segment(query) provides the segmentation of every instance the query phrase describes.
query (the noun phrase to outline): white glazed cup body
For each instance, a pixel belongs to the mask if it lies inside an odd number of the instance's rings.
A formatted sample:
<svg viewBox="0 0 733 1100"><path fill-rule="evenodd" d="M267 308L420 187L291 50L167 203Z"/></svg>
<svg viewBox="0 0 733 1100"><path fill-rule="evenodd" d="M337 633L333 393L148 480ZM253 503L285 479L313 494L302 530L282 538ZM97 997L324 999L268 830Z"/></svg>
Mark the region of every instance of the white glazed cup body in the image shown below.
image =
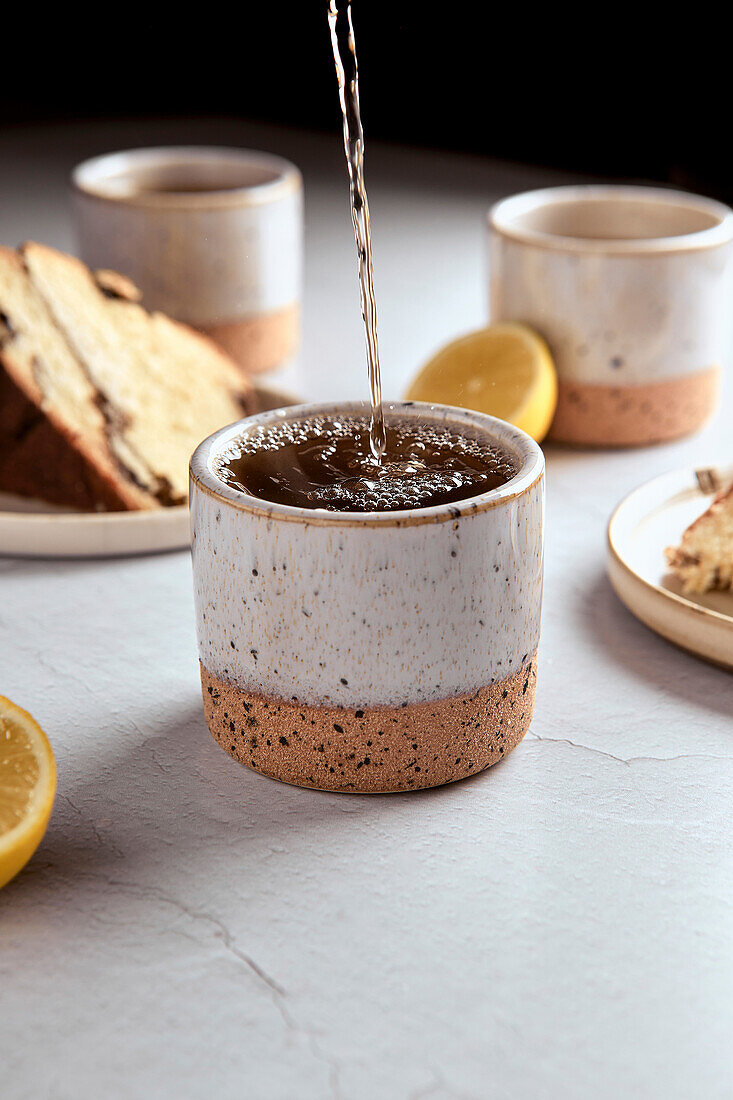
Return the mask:
<svg viewBox="0 0 733 1100"><path fill-rule="evenodd" d="M253 427L303 415L363 413L363 406L339 404L279 410L245 420L213 435L196 450L191 463L191 510L194 584L199 650L209 725L224 748L253 767L287 781L340 790L393 790L432 785L474 773L514 747L530 723L540 622L543 554L544 462L540 448L522 432L506 423L466 410L414 404L391 406L389 412L413 419L428 420L494 439L511 454L519 472L511 481L489 493L450 505L395 513L332 513L270 504L238 492L221 482L212 469L217 456L231 441ZM237 692L248 705L246 722L217 729L210 703L216 693L228 700L228 714L237 708ZM253 753L247 741L247 724L259 705L260 721ZM376 744L383 735L391 739L391 756L376 764ZM473 741L460 748L468 713ZM283 717L285 746L281 746L275 708ZM410 730L420 727L424 737L418 749ZM355 771L358 762L371 756L371 765ZM299 728L306 740L295 744Z"/></svg>
<svg viewBox="0 0 733 1100"><path fill-rule="evenodd" d="M690 194L665 189L618 186L581 186L552 188L513 196L496 204L489 213L490 263L490 319L527 322L547 339L558 370L560 393L552 437L566 442L603 445L645 444L682 435L699 428L717 407L719 373L728 356L730 344L729 303L733 212L723 204Z"/></svg>
<svg viewBox="0 0 733 1100"><path fill-rule="evenodd" d="M145 304L211 334L249 371L268 369L294 354L298 344L302 273L302 178L297 168L285 159L254 151L213 147L174 147L131 150L93 158L78 165L72 175L75 223L81 257L91 268L111 268L129 276L141 290Z"/></svg>

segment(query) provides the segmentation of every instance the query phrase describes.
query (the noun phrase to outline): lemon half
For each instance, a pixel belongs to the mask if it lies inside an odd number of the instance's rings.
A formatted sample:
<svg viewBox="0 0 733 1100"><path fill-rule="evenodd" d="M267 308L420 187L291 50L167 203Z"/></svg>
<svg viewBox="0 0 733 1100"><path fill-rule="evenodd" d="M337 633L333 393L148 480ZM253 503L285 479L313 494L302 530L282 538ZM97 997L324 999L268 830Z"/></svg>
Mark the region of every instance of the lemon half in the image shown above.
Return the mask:
<svg viewBox="0 0 733 1100"><path fill-rule="evenodd" d="M31 715L0 695L0 888L16 875L32 856L44 835L52 809L56 785L56 768L53 753L45 733Z"/></svg>
<svg viewBox="0 0 733 1100"><path fill-rule="evenodd" d="M497 323L454 340L439 351L426 363L408 389L405 399L463 407L489 414L512 423L540 442L547 433L554 415L557 399L557 376L550 352L544 340L530 328L518 323Z"/></svg>

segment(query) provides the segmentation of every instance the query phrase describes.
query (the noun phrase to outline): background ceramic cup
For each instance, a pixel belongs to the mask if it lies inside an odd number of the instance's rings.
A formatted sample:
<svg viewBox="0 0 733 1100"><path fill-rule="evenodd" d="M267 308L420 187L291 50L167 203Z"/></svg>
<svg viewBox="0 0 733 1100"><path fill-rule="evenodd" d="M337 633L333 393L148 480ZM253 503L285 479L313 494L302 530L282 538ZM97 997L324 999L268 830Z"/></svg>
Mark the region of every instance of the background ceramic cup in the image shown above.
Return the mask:
<svg viewBox="0 0 733 1100"><path fill-rule="evenodd" d="M730 265L733 211L718 202L677 191L627 186L556 187L522 194L501 201L490 210L490 319L525 321L545 337L555 358L559 377L559 401L550 437L570 443L600 445L644 444L678 437L698 429L717 407L720 370L730 350Z"/></svg>
<svg viewBox="0 0 733 1100"><path fill-rule="evenodd" d="M241 434L298 414L363 414L363 405L305 406L261 414L217 432L200 445L191 461L191 509L194 585L204 707L209 728L223 749L240 761L269 776L295 784L338 791L377 792L425 788L472 775L510 753L529 728L534 703L543 564L544 461L539 447L519 429L476 412L423 405L390 405L400 416L453 425L470 436L495 438L513 457L518 473L510 482L488 493L454 504L407 512L366 514L327 512L270 504L238 492L216 477L216 460Z"/></svg>
<svg viewBox="0 0 733 1100"><path fill-rule="evenodd" d="M94 158L79 165L72 174L77 232L81 256L92 268L110 268L125 273L138 285L148 308L161 310L206 332L226 349L249 373L276 367L294 355L299 342L302 253L302 181L298 168L281 158L247 150L206 147L173 147L133 150Z"/></svg>

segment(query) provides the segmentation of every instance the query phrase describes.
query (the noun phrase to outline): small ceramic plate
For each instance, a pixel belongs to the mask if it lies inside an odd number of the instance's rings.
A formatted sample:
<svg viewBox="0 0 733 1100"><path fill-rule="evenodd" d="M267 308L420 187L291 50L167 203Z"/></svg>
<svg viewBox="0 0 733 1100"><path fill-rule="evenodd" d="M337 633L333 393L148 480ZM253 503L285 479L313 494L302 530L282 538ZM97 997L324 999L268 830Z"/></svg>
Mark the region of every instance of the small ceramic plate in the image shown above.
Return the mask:
<svg viewBox="0 0 733 1100"><path fill-rule="evenodd" d="M84 513L71 511L38 501L0 493L0 555L39 557L107 557L168 551L186 548L190 543L188 505L183 505L151 511ZM298 403L299 399L291 394L256 384L257 412Z"/></svg>
<svg viewBox="0 0 733 1100"><path fill-rule="evenodd" d="M718 665L733 669L733 592L711 592L700 595L683 595L679 581L667 571L664 555L665 547L678 545L685 528L708 507L714 493L708 471L682 470L659 477L641 486L623 500L612 515L608 528L608 573L617 595L633 614L653 630L680 647ZM733 469L715 471L718 482L725 484L733 477Z"/></svg>

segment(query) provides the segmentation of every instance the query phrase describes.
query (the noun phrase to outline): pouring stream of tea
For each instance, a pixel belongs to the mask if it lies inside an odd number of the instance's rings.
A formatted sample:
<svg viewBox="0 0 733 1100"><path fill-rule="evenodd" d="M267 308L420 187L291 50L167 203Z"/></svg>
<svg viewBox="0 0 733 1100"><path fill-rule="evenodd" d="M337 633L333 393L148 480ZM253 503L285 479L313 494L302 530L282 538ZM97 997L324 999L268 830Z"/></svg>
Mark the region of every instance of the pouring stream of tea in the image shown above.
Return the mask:
<svg viewBox="0 0 733 1100"><path fill-rule="evenodd" d="M381 394L381 379L377 332L377 319L371 247L371 227L368 203L364 180L364 141L360 115L357 57L350 0L347 1L346 12L339 13L337 0L329 0L328 17L343 119L343 136L349 177L352 218L358 254L361 307L365 328L366 346L372 409L370 429L370 448L375 459L380 463L385 450L386 437ZM342 52L339 38L345 38L348 49Z"/></svg>

